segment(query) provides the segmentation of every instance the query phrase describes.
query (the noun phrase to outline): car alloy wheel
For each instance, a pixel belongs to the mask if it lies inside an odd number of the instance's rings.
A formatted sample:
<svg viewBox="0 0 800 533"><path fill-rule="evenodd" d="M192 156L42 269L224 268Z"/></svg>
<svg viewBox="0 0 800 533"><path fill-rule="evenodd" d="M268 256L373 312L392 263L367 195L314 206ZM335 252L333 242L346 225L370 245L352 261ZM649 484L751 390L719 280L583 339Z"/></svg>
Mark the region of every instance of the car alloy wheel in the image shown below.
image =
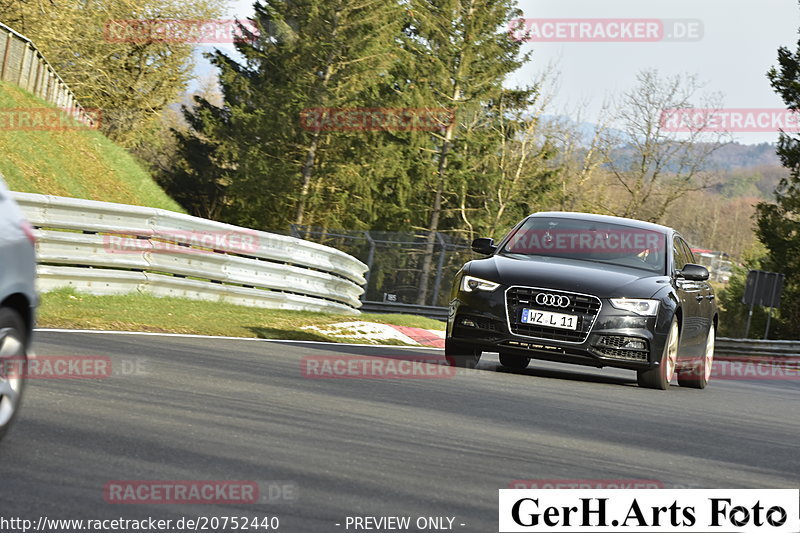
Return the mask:
<svg viewBox="0 0 800 533"><path fill-rule="evenodd" d="M666 390L669 386L671 379L675 373L680 336L677 319L673 317L669 332L668 338L659 365L648 370L637 372L637 381L640 387L662 390Z"/></svg>
<svg viewBox="0 0 800 533"><path fill-rule="evenodd" d="M5 435L15 418L21 403L24 387L24 373L26 372L28 359L25 346L24 326L22 321L15 312L4 307L0 312L0 439Z"/></svg>

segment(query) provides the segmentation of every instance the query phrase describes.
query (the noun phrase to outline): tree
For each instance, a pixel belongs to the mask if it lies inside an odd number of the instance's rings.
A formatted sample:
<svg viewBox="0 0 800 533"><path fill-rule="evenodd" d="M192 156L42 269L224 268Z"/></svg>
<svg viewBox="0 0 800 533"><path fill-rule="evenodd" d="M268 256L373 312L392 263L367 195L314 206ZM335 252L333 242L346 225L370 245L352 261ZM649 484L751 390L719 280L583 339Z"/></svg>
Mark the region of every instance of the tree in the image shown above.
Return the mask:
<svg viewBox="0 0 800 533"><path fill-rule="evenodd" d="M727 142L729 135L726 131L715 131L711 124L713 113L709 111L699 115L698 120L684 123L687 131L682 133L671 130L665 120L665 114L678 113L682 110L698 108L712 111L719 108L719 97L714 95L702 96L698 106L691 104L701 86L694 76L678 76L661 78L656 70L644 70L637 75L638 86L625 93L617 103L614 117L620 129L607 131L610 138L604 145L606 163L605 168L613 175L626 201L614 208L614 214L656 222L660 221L670 206L688 192L705 188L709 185L711 176L704 169L711 155Z"/></svg>
<svg viewBox="0 0 800 533"><path fill-rule="evenodd" d="M421 270L418 304L427 302L429 280L432 269L437 231L442 229L449 210L451 215L458 215L457 206L450 207L451 201L471 177L472 163L467 159L473 155L480 158L492 149L485 144L477 154L472 144L482 134L481 130L466 127L464 122L479 114L482 107L501 100L504 79L529 59L529 55L520 53L522 40L512 39L506 29L510 21L521 14L513 0L408 0L407 5L408 22L406 26L404 44L414 59L407 66L405 79L412 80L413 88L408 89L429 106L453 109L455 118L444 130L431 136L432 145L424 151L428 175L422 176L429 190L426 204L427 218L424 228L427 235ZM499 147L500 138L494 138L495 147Z"/></svg>
<svg viewBox="0 0 800 533"><path fill-rule="evenodd" d="M398 60L396 41L402 20L399 5L381 0L272 0L256 3L253 22L260 32L247 34L251 38L236 44L242 63L219 51L210 56L218 70L223 101L220 107L198 98L196 109L187 109L187 119L192 125L197 140L181 139L186 148L205 141L222 143L209 153L235 154L235 159L190 161L191 153L184 153L189 166L194 166L198 176L216 166L228 183L226 193L229 203L222 216L228 221L261 228L284 229L291 223L357 227L371 221L370 200L375 184L364 178L368 159L377 157L371 139L380 132L341 132L315 126L315 112L327 117L330 110L375 105L380 86L389 84L388 72ZM284 28L278 34L271 28Z"/></svg>
<svg viewBox="0 0 800 533"><path fill-rule="evenodd" d="M607 188L602 171L609 143L608 125L609 119L608 108L605 103L589 131L585 131L583 119L583 110L579 109L573 118L566 118L551 119L547 127L557 153L550 163L556 175L556 184L550 202L553 208L563 211L603 211L608 203L606 199Z"/></svg>
<svg viewBox="0 0 800 533"><path fill-rule="evenodd" d="M720 311L720 329L718 334L725 337L740 338L744 336L749 313L750 306L743 304L746 280L749 270L762 268L765 252L763 246L756 242L751 248L743 252L741 264L734 267L733 272L728 284L718 292ZM766 324L767 310L759 306L754 306L749 334L749 338L762 338Z"/></svg>
<svg viewBox="0 0 800 533"><path fill-rule="evenodd" d="M222 0L36 0L6 2L0 1L0 18L31 39L75 94L78 101L85 107L100 110L102 130L119 144L135 150L143 144L158 138L157 131L162 129L161 113L168 104L178 101L192 76L194 43L182 41L177 35L159 39L154 33L156 27L143 21L163 19L186 21L216 19L226 3Z"/></svg>
<svg viewBox="0 0 800 533"><path fill-rule="evenodd" d="M764 266L770 270L784 273L786 277L779 323L775 333L784 338L800 339L800 323L797 319L800 314L800 137L781 131L777 151L782 163L790 172L790 176L782 178L776 190L774 203L761 202L757 207L757 235L769 252ZM770 69L768 75L771 85L790 111L800 112L800 41L794 53L784 46L778 49L778 66Z"/></svg>
<svg viewBox="0 0 800 533"><path fill-rule="evenodd" d="M483 142L471 142L470 151L475 152L477 147L485 146L480 155L471 153L464 159L473 165L465 169L469 177L463 180L460 191L454 191L463 228L453 230L463 234L469 242L477 236L499 236L522 217L537 209L555 185L556 170L551 168L550 161L555 155L555 148L543 118L549 99L541 90L542 83L537 83L535 90L508 90L503 92L498 101L482 109L481 114L465 127L483 130Z"/></svg>

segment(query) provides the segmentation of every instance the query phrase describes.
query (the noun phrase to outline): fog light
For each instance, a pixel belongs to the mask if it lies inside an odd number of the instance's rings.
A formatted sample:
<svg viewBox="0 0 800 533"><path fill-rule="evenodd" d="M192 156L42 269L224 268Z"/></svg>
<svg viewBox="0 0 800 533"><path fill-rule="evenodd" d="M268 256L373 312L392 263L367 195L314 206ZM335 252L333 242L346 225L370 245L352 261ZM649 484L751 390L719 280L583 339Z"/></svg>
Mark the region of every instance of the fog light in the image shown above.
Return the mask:
<svg viewBox="0 0 800 533"><path fill-rule="evenodd" d="M477 327L477 325L473 320L468 318L465 318L461 320L461 325L463 326L475 328Z"/></svg>
<svg viewBox="0 0 800 533"><path fill-rule="evenodd" d="M623 347L627 349L643 350L647 347L643 341L639 340L627 339Z"/></svg>

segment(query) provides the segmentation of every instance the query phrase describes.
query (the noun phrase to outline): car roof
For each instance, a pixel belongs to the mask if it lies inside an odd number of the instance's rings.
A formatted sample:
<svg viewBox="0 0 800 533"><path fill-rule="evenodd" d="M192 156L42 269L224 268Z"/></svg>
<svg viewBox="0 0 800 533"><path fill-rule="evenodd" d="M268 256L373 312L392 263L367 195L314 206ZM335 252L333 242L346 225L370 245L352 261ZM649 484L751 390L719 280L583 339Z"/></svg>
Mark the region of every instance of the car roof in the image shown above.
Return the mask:
<svg viewBox="0 0 800 533"><path fill-rule="evenodd" d="M564 218L624 225L630 227L634 227L638 229L648 230L666 234L678 233L675 230L669 227L657 224L634 219L590 213L555 211L549 212L539 212L531 214L529 218L533 217Z"/></svg>

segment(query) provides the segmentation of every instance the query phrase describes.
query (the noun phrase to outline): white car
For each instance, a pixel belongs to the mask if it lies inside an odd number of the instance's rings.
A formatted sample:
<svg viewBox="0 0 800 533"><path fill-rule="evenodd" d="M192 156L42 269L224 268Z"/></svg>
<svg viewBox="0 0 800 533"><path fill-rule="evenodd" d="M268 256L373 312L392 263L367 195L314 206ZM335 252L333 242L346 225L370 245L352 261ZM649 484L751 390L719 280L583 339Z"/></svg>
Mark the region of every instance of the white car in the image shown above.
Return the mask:
<svg viewBox="0 0 800 533"><path fill-rule="evenodd" d="M0 431L0 439L4 437L17 414L23 396L25 376L30 349L32 332L35 321L35 312L38 300L35 288L36 263L35 250L35 237L31 227L10 195L6 185L0 175L0 366Z"/></svg>

